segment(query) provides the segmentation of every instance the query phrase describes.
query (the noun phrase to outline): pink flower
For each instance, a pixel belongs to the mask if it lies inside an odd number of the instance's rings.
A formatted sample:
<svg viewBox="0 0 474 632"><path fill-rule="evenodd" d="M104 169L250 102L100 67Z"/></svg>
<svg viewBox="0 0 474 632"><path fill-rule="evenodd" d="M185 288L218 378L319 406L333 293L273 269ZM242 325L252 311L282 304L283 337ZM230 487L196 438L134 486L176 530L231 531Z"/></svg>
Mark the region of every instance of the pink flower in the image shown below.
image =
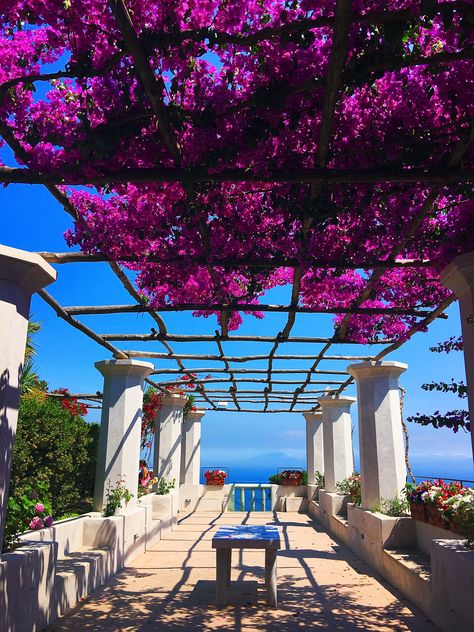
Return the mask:
<svg viewBox="0 0 474 632"><path fill-rule="evenodd" d="M50 527L52 526L54 521L52 517L53 516L47 516L45 517L44 522L45 527Z"/></svg>
<svg viewBox="0 0 474 632"><path fill-rule="evenodd" d="M37 530L42 529L44 525L42 520L39 516L35 516L31 521L29 524L29 528L33 530Z"/></svg>
<svg viewBox="0 0 474 632"><path fill-rule="evenodd" d="M35 505L35 511L38 513L43 513L45 509L43 503L40 502Z"/></svg>

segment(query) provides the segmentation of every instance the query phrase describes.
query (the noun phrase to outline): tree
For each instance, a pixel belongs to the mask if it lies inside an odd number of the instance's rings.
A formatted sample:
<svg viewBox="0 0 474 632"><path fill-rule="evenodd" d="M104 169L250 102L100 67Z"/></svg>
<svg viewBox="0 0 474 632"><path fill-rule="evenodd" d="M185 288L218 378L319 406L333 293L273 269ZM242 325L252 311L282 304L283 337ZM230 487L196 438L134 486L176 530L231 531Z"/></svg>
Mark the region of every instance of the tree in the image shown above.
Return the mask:
<svg viewBox="0 0 474 632"><path fill-rule="evenodd" d="M462 429L468 432L470 431L469 412L464 409L455 409L443 413L436 411L432 414L418 414L408 417L408 421L426 426L430 425L436 428L446 427L452 429L455 433ZM455 393L459 398L463 399L467 398L467 388L463 381L456 381L452 378L450 382L436 382L424 383L421 387L423 390ZM456 351L461 351L463 347L461 338L450 337L452 338L433 347L430 347L430 351L437 353Z"/></svg>
<svg viewBox="0 0 474 632"><path fill-rule="evenodd" d="M26 346L20 387L22 393L27 393L37 388L44 388L44 385L40 384L39 377L34 362L34 357L37 353L37 347L34 341L34 335L40 330L40 325L38 322L32 321L31 316L28 324Z"/></svg>

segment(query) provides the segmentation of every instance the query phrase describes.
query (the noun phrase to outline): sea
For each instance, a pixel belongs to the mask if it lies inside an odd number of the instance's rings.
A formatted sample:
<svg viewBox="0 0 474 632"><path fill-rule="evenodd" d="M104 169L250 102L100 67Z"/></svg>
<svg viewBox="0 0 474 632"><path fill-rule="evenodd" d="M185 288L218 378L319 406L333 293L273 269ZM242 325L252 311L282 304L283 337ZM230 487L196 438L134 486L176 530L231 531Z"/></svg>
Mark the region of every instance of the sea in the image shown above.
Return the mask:
<svg viewBox="0 0 474 632"><path fill-rule="evenodd" d="M466 486L474 487L474 474L473 459L468 457L440 457L432 455L414 457L410 459L411 469L417 481L432 478L440 478L446 481L455 480L462 481ZM294 463L277 463L272 461L263 463L256 459L254 465L247 460L244 465L238 463L225 465L207 466L202 467L202 472L211 467L221 467L228 470L228 477L226 482L233 483L267 483L270 476L283 469L298 468L304 469L305 464L297 459ZM356 470L360 466L356 457Z"/></svg>
<svg viewBox="0 0 474 632"><path fill-rule="evenodd" d="M438 458L433 455L418 457L411 459L410 465L416 482L433 478L442 479L446 482L453 480L461 481L465 486L474 487L474 475L473 460L469 458L448 458L444 457ZM225 483L238 484L257 484L268 483L270 476L284 469L299 468L304 470L304 464L300 462L286 463L283 468L272 461L265 463L256 461L253 465L247 460L244 465L238 463L229 466L217 465L204 466L201 471L201 482L204 483L203 473L208 469L223 468L229 473ZM248 511L253 510L260 511L264 509L263 502L266 510L271 506L271 494L270 489L261 489L253 495L251 489L245 489L242 496L240 490L234 495L235 511ZM356 457L356 469L359 465Z"/></svg>

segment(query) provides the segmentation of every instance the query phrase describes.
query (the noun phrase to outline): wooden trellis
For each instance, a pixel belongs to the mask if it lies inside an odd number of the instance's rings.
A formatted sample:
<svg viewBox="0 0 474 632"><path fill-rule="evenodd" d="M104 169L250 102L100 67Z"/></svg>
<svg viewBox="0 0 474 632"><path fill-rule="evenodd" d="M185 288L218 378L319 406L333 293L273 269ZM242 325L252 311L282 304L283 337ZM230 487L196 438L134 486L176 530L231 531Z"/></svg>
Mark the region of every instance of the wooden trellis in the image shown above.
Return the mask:
<svg viewBox="0 0 474 632"><path fill-rule="evenodd" d="M175 362L175 368L157 368L148 382L160 389L178 384L172 376L189 375L196 388L195 395L198 402L216 410L223 401L229 411L300 412L317 406L317 397L325 392L342 393L352 381L345 371L322 368L327 362L379 360L402 345L404 341L383 340L375 343L383 348L373 355L337 355L330 352L334 345L356 344L346 338L350 314L408 315L418 319L405 340L437 318L445 317L444 311L454 299L452 295L433 309L407 309L403 306L375 309L362 307L385 271L391 268L423 268L431 266L430 260L401 259L401 254L431 210L443 184L473 181L474 170L462 166L462 160L474 136L473 126L462 133L444 168L404 169L336 170L327 167L336 109L342 86L350 84L352 80L346 66L349 32L353 22L376 24L414 19L410 11L383 11L354 17L350 0L337 0L335 17L303 20L276 28L267 27L254 34L225 34L206 29L157 35L155 45L161 47L187 40L201 41L206 38L223 43L250 45L279 36L286 32L297 33L321 26L333 27L332 47L325 79L285 88L287 95L294 91L310 91L325 84L315 169L254 173L250 170L229 169L215 172L207 166L184 168L167 107L162 98L162 79L155 74L123 0L109 0L123 37L123 54L133 58L135 71L152 109L143 117L155 117L159 134L175 163L175 167L129 168L87 178L71 169L68 174L40 173L30 168L28 154L14 136L7 123L0 123L0 134L27 168L0 167L0 182L42 183L72 217L77 218L76 210L59 185L133 182L137 183L175 181L182 183L191 203L194 199L193 182L284 182L311 183L311 201L317 201L326 185L336 183L423 182L430 188L418 215L404 230L399 241L385 260L333 261L308 257L303 247L300 256L293 258L271 257L265 259L233 258L211 259L207 226L203 222L198 229L208 252L192 260L212 271L213 267L294 268L294 280L289 305L252 305L233 302L223 305L192 304L163 306L159 311L149 307L116 261L110 261L103 255L90 256L80 253L39 253L51 264L106 261L132 300L132 304L62 307L45 289L39 293L59 316L113 354L117 358L151 358ZM299 305L301 278L308 266L319 268L372 270L365 287L350 307L307 308ZM286 324L275 335L257 336L231 335L227 328L231 311L254 311L287 314ZM220 311L222 328L213 334L202 335L168 332L163 316L164 312L195 310ZM90 314L121 314L146 313L155 323L148 333L97 333L76 318ZM453 53L441 52L425 58L415 54L378 63L374 62L359 70L367 74L425 64L435 66L473 57L472 48ZM336 336L322 337L290 336L298 314L334 313L345 314ZM232 342L268 343L272 347L267 354L228 355L223 346ZM216 354L176 353L170 343L206 342L216 344ZM72 72L12 79L0 87L0 92L24 81L43 81L62 76L79 77ZM314 353L285 355L278 352L287 343L323 346ZM255 92L250 101L229 109L258 107L268 102L272 89L266 88ZM150 342L163 348L166 352L123 349L114 343ZM306 368L278 369L273 365L278 361L305 361ZM212 367L188 368L183 361L212 361ZM304 219L300 236L302 244L315 219ZM266 368L242 367L246 362L266 361ZM280 379L293 374L304 375L304 380ZM158 257L145 256L142 262L161 261ZM215 383L228 385L226 389L210 388ZM465 7L465 3L455 1L450 7ZM248 383L260 384L262 389L250 389ZM95 402L99 395L81 395ZM259 408L244 408L246 403L257 404ZM277 389L276 385L292 385L289 389Z"/></svg>
<svg viewBox="0 0 474 632"><path fill-rule="evenodd" d="M126 305L80 306L62 306L44 289L39 294L56 312L58 316L108 350L117 358L150 358L160 361L160 365L146 382L162 391L183 384L182 376L187 376L196 389L192 391L198 405L215 410L224 409L229 411L277 413L289 412L298 413L318 407L317 398L328 393L341 393L354 381L345 370L321 368L321 363L379 360L401 345L401 341L383 340L375 343L381 350L374 354L328 354L333 345L353 345L358 344L343 337L290 336L290 332L298 313L316 313L321 310L301 310L294 306L274 306L279 313L288 313L288 319L284 328L273 336L226 334L221 330L211 334L175 334L169 333L162 315L140 302ZM97 333L79 320L76 316L141 313L147 314L159 328L151 327L149 334L137 333ZM406 310L402 308L382 310L377 312L415 315L420 320L408 333L409 338L436 318L446 318L444 311L455 298L450 297L433 310ZM268 353L249 355L230 355L225 353L224 345L241 342L261 343L272 346ZM186 353L174 351L169 342L186 343L215 343L217 353ZM316 353L296 354L278 354L279 347L289 343L306 345L312 348L316 345L323 347ZM166 352L119 348L111 343L136 341L165 346ZM68 263L78 260L66 253L51 253L41 252L42 256L50 263ZM91 408L101 398L101 393L68 395L84 400ZM274 361L305 362L305 368L273 368ZM186 367L182 361L202 361L213 365L195 368ZM179 306L179 311L190 311L210 306L188 304ZM334 309L338 313L371 313L371 310L353 309ZM267 368L256 368L244 365L261 361L267 363ZM176 363L176 368L162 367L164 361ZM173 306L167 306L162 312L175 311ZM292 374L305 377L297 379L288 379ZM80 260L85 262L93 260L81 255ZM232 305L229 309L242 309L242 306Z"/></svg>

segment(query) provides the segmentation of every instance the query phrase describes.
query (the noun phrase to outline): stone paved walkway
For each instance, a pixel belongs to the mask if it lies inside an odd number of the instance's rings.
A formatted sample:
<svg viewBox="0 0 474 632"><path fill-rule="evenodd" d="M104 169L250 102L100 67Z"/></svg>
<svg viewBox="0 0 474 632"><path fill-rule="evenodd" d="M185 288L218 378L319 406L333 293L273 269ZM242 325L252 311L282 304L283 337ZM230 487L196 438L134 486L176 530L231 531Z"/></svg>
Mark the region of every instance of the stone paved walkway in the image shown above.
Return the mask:
<svg viewBox="0 0 474 632"><path fill-rule="evenodd" d="M156 544L152 551L147 552L76 608L49 628L50 632L77 631L92 632L181 631L185 632L213 630L244 631L264 630L271 631L313 630L378 632L387 630L398 631L434 632L438 629L418 610L377 575L348 549L334 540L306 515L293 513L265 514L234 513L217 516L201 513L181 517L178 529ZM232 604L223 609L216 608L214 599L215 553L211 547L211 537L220 524L278 524L282 535L282 548L278 556L279 607L271 610L265 604L263 573L263 551L234 552L232 578L234 583L231 594Z"/></svg>

